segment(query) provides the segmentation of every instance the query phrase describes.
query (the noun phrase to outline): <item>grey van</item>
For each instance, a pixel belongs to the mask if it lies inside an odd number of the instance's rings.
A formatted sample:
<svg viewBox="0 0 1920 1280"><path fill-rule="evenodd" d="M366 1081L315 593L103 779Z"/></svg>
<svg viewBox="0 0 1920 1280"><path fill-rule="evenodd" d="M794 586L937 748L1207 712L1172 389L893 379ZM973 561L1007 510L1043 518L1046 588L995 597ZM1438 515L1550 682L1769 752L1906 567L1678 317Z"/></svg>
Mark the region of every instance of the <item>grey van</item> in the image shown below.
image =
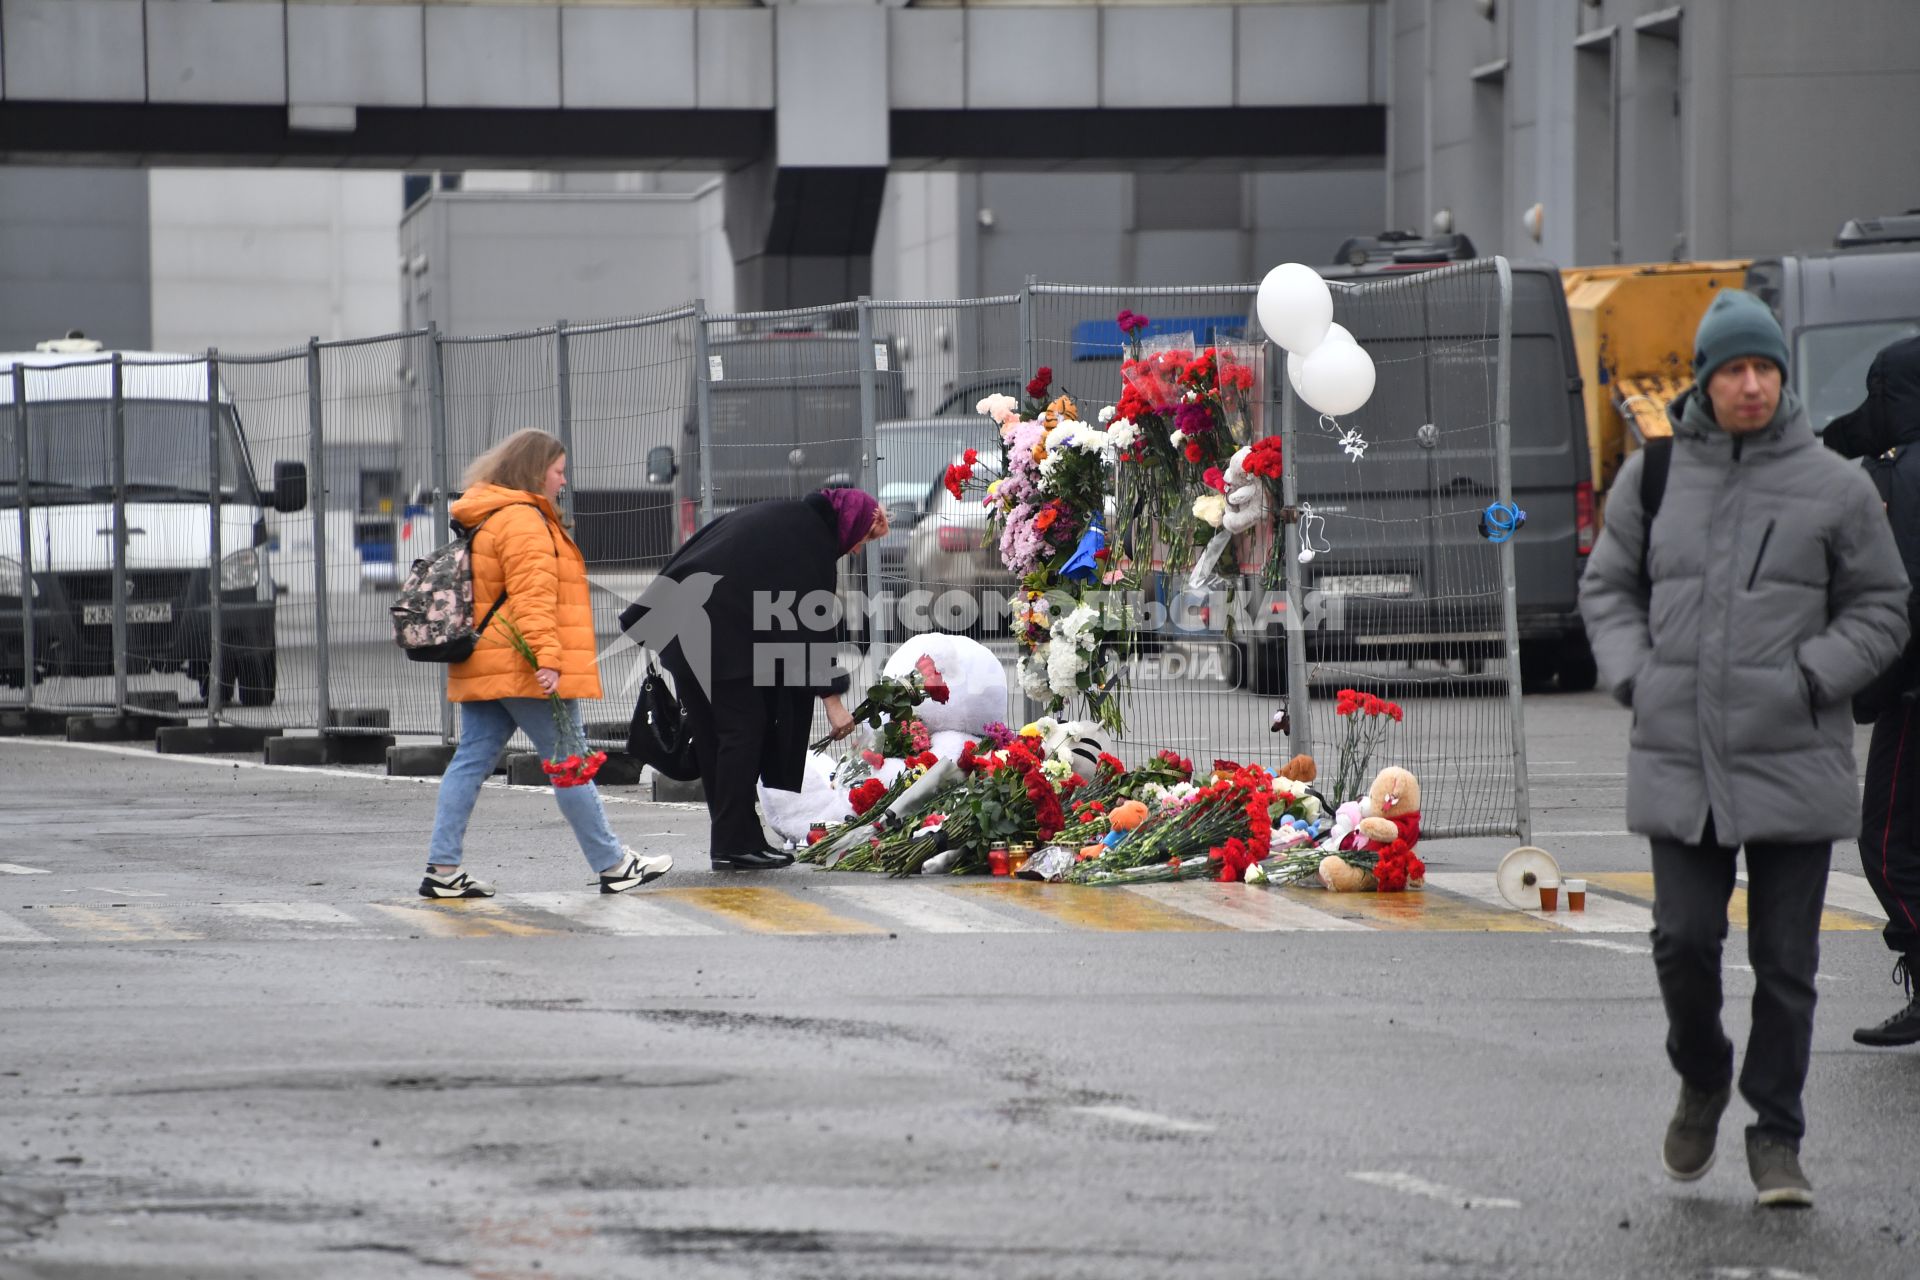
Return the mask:
<svg viewBox="0 0 1920 1280"><path fill-rule="evenodd" d="M1849 221L1837 235L1833 249L1754 260L1749 266L1744 286L1771 306L1789 342L1792 384L1802 398L1816 432L1865 398L1867 370L1877 352L1894 342L1920 334L1920 210L1900 216Z"/></svg>

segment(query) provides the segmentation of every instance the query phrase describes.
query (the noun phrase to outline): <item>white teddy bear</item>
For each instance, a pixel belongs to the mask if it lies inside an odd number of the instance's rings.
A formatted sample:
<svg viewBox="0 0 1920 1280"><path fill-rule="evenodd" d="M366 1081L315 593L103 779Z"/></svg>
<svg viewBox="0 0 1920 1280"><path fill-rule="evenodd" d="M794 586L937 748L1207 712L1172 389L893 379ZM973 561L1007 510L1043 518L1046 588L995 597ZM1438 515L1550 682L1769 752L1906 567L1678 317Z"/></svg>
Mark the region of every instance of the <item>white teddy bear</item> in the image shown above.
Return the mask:
<svg viewBox="0 0 1920 1280"><path fill-rule="evenodd" d="M882 669L885 676L895 678L910 675L922 654L932 659L950 689L947 703L926 700L915 712L930 731L930 750L939 759L956 760L967 741L978 741L986 724L1005 721L1008 711L1007 673L1000 659L983 644L964 636L930 632L906 640L890 657ZM851 816L848 788L833 785L834 756L809 753L801 792L790 792L758 786L762 817L777 835L794 844L803 844L814 822L837 823ZM891 758L870 774L889 784L897 778L905 763ZM850 706L858 702L858 695L847 696Z"/></svg>

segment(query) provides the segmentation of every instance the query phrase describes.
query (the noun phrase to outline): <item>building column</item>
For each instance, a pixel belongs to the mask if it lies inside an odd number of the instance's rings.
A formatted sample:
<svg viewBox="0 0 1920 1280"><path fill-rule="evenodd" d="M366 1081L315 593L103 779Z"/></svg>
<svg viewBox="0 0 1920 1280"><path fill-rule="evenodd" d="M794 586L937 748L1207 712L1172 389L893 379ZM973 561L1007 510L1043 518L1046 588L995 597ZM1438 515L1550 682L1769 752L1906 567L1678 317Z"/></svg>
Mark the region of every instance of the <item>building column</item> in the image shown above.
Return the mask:
<svg viewBox="0 0 1920 1280"><path fill-rule="evenodd" d="M725 192L727 230L736 273L736 305L742 309L776 309L846 301L871 288L873 248L890 155L887 8L875 5L818 3L781 6L775 10L775 155L728 175Z"/></svg>

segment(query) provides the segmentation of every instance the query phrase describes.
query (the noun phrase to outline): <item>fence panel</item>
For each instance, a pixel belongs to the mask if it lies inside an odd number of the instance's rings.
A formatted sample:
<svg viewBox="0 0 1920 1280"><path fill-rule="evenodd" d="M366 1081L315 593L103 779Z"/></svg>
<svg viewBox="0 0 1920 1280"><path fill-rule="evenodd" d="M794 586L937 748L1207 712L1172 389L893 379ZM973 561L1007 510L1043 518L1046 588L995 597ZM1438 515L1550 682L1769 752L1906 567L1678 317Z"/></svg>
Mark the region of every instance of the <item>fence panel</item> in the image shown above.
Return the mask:
<svg viewBox="0 0 1920 1280"><path fill-rule="evenodd" d="M0 593L0 708L13 709L33 706L36 671L35 603L39 594L34 565L32 495L28 480L30 457L24 366L16 365L0 379L0 401L6 408L0 415L0 505Z"/></svg>
<svg viewBox="0 0 1920 1280"><path fill-rule="evenodd" d="M698 424L695 416L697 309L691 306L660 315L608 324L563 328L570 449L569 485L574 535L588 564L604 698L582 707L589 738L600 746L622 746L644 667L639 651L619 633L618 616L641 593L695 522L698 496L690 491L676 497L680 455L697 451Z"/></svg>
<svg viewBox="0 0 1920 1280"><path fill-rule="evenodd" d="M264 488L283 464L298 464L308 471L307 500L300 511L265 513L268 541L249 593L242 574L229 579L235 589L223 592L221 662L223 681L217 718L222 723L281 728L320 728L326 723L321 708L327 635L321 630L321 587L328 529L321 515L326 503L324 472L315 472L313 352L303 349L262 356L220 356L217 375L244 443L256 481ZM223 551L229 556L252 541L251 529L235 534L231 521L223 523ZM335 562L351 562L351 543L333 549Z"/></svg>
<svg viewBox="0 0 1920 1280"><path fill-rule="evenodd" d="M423 331L319 345L319 397L325 490L313 499L325 525L329 725L336 733L438 734L441 725L440 688L431 674L406 661L393 642L389 606L406 566L444 538L430 511L431 437L426 362L431 359L430 336Z"/></svg>
<svg viewBox="0 0 1920 1280"><path fill-rule="evenodd" d="M1348 686L1398 700L1406 713L1374 763L1409 767L1422 781L1423 832L1429 835L1525 834L1524 761L1518 721L1518 653L1512 609L1511 543L1496 544L1481 534L1482 515L1493 502L1511 501L1505 416L1510 289L1504 263L1483 262L1334 289L1335 317L1372 356L1377 382L1367 405L1337 421L1300 408L1289 466L1296 479L1303 518L1299 534L1312 559L1295 567L1306 607L1299 631L1312 687L1311 730L1324 770L1337 769L1338 744L1349 727L1327 694Z"/></svg>
<svg viewBox="0 0 1920 1280"><path fill-rule="evenodd" d="M1164 537L1120 546L1121 553L1145 567L1142 598L1132 603L1142 629L1130 638L1133 652L1119 701L1127 724L1122 744L1132 756L1169 748L1204 764L1215 758L1263 759L1274 750L1270 726L1281 688L1277 666L1257 667L1264 655L1254 633L1278 621L1273 613L1260 614L1261 596L1256 577L1270 535L1245 535L1234 544L1246 580L1203 594L1190 593L1187 573L1168 571ZM1121 367L1127 348L1117 320L1122 309L1148 318L1139 338L1143 349L1242 348L1243 361L1258 368L1258 339L1246 339L1255 288L1249 285L1137 288L1035 284L1029 320L1034 364L1050 369L1055 394L1071 394L1083 419L1118 402L1124 389ZM1119 533L1138 495L1127 467L1120 468L1112 527ZM1267 431L1257 407L1235 426L1235 437L1246 444ZM1163 520L1134 524L1135 534L1187 516L1192 494Z"/></svg>

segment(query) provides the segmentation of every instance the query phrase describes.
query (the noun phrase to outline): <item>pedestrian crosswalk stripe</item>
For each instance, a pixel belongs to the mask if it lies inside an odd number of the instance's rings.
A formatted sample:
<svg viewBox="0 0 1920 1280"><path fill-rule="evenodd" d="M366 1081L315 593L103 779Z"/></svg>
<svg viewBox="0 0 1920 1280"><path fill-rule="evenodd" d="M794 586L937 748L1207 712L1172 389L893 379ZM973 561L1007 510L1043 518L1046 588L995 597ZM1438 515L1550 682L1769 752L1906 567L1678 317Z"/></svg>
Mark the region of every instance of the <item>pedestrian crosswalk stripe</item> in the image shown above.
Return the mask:
<svg viewBox="0 0 1920 1280"><path fill-rule="evenodd" d="M1653 876L1651 872L1631 872L1627 873L1595 873L1586 877L1591 885L1601 887L1650 904L1653 900ZM1829 904L1821 915L1820 930L1829 932L1878 930L1881 926L1879 922L1831 905L1830 895ZM1729 923L1734 928L1745 929L1748 924L1748 895L1746 889L1737 886L1732 892L1728 908Z"/></svg>
<svg viewBox="0 0 1920 1280"><path fill-rule="evenodd" d="M8 862L0 862L0 874L25 875L37 875L52 874L48 869L36 868Z"/></svg>
<svg viewBox="0 0 1920 1280"><path fill-rule="evenodd" d="M776 934L874 934L885 930L868 922L840 915L791 893L771 888L719 888L715 889L675 889L655 892L652 896L687 905L712 914L752 932Z"/></svg>
<svg viewBox="0 0 1920 1280"><path fill-rule="evenodd" d="M35 930L5 913L0 913L0 943L43 943L53 941L50 937Z"/></svg>
<svg viewBox="0 0 1920 1280"><path fill-rule="evenodd" d="M1551 914L1541 913L1540 918L1559 928L1582 933L1647 933L1652 927L1651 913L1643 906L1591 892L1587 894L1585 911L1573 912L1563 900L1558 911ZM1516 910L1501 895L1493 877L1481 872L1429 872L1426 878L1428 886L1470 898L1509 911Z"/></svg>
<svg viewBox="0 0 1920 1280"><path fill-rule="evenodd" d="M1237 930L1257 932L1294 931L1368 931L1368 926L1358 921L1339 917L1280 895L1231 883L1213 883L1132 885L1130 891L1176 909L1197 915Z"/></svg>
<svg viewBox="0 0 1920 1280"><path fill-rule="evenodd" d="M1015 879L955 887L955 892L988 899L1030 911L1073 928L1104 932L1197 932L1226 930L1226 925L1129 893Z"/></svg>
<svg viewBox="0 0 1920 1280"><path fill-rule="evenodd" d="M1841 871L1831 871L1825 897L1829 909L1836 907L1874 921L1876 925L1885 925L1887 915L1869 882L1864 877ZM1743 873L1739 878L1743 885L1748 878Z"/></svg>
<svg viewBox="0 0 1920 1280"><path fill-rule="evenodd" d="M1270 888L1202 881L1094 888L1003 879L902 883L834 876L777 887L662 888L611 897L587 889L502 895L499 899L335 904L312 901L169 902L113 907L44 902L35 909L0 909L0 943L266 941L396 937L410 934L449 939L532 937L586 933L639 937L709 937L729 934L856 935L892 931L932 934L1014 934L1071 930L1105 932L1329 932L1333 931L1544 932L1596 935L1644 934L1650 930L1651 874L1590 872L1586 911L1520 911L1503 902L1490 873L1429 871L1425 890L1399 894L1334 894L1310 887ZM1865 910L1872 889L1861 877L1835 872L1821 928L1854 932L1878 929L1880 922ZM1737 888L1729 908L1732 925L1745 928L1746 892Z"/></svg>
<svg viewBox="0 0 1920 1280"><path fill-rule="evenodd" d="M444 938L469 938L511 936L521 937L550 935L558 931L524 918L496 903L483 900L455 899L419 906L372 903L373 908L429 936Z"/></svg>
<svg viewBox="0 0 1920 1280"><path fill-rule="evenodd" d="M46 908L54 921L63 927L102 941L131 942L191 941L206 940L203 933L173 922L158 908L94 908L62 905Z"/></svg>
<svg viewBox="0 0 1920 1280"><path fill-rule="evenodd" d="M559 916L591 930L622 936L662 937L720 935L723 930L660 905L652 897L629 894L605 895L596 891L591 893L573 892L526 893L506 895L507 901Z"/></svg>
<svg viewBox="0 0 1920 1280"><path fill-rule="evenodd" d="M1013 933L1046 931L1046 926L1038 922L1015 918L1012 914L994 911L968 900L968 895L945 888L930 888L918 891L895 885L849 884L826 887L817 891L866 913L913 931L933 933Z"/></svg>
<svg viewBox="0 0 1920 1280"><path fill-rule="evenodd" d="M1272 890L1306 906L1330 912L1379 930L1462 932L1549 932L1553 927L1537 917L1505 907L1496 908L1433 888L1411 892L1387 893L1331 893L1323 890L1290 887Z"/></svg>
<svg viewBox="0 0 1920 1280"><path fill-rule="evenodd" d="M359 921L350 914L327 904L311 902L232 902L216 904L216 910L264 922L322 926L339 925L358 928Z"/></svg>

